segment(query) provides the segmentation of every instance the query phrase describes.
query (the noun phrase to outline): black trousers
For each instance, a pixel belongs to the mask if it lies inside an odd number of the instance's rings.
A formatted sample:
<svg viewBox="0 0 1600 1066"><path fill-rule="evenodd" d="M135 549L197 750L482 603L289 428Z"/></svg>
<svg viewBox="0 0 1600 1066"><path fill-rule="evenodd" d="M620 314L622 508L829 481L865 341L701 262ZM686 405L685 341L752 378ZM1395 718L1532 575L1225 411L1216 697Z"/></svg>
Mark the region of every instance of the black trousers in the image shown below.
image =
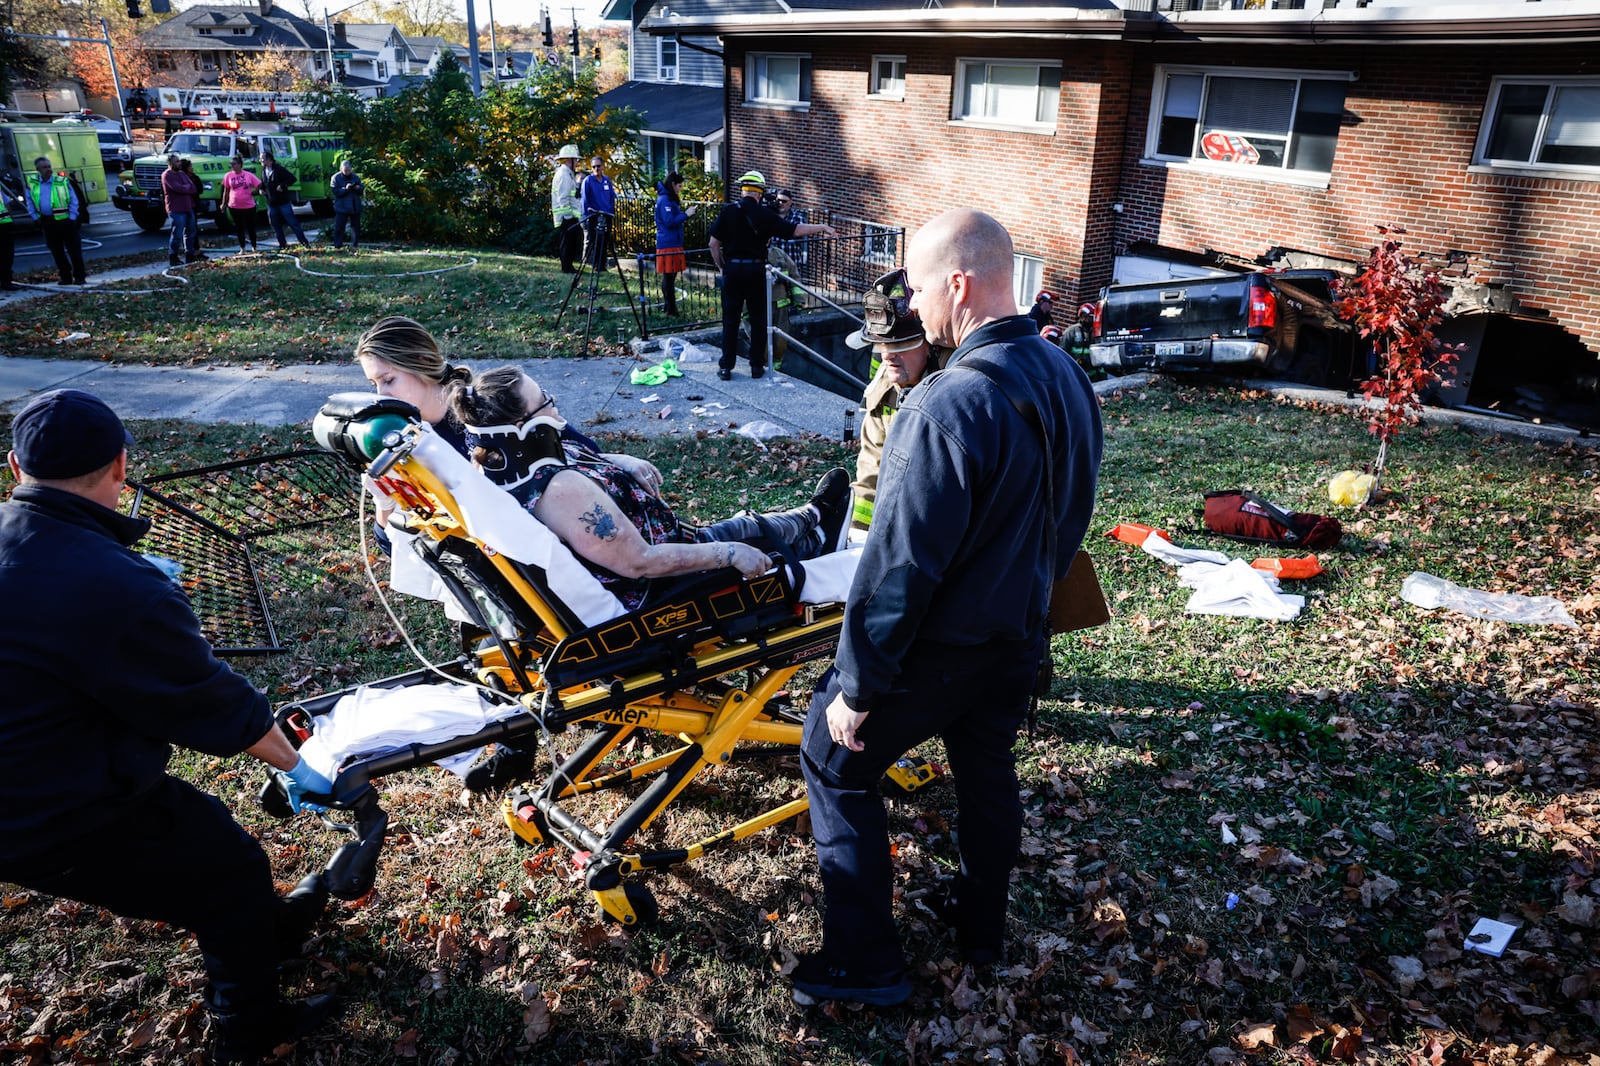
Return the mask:
<svg viewBox="0 0 1600 1066"><path fill-rule="evenodd" d="M765 368L767 361L766 331L767 319L765 267L763 263L727 262L723 275L722 300L722 354L719 364L722 369L731 371L737 363L739 327L743 312L748 308L751 332L749 361L752 368Z"/></svg>
<svg viewBox="0 0 1600 1066"><path fill-rule="evenodd" d="M7 285L12 284L15 248L14 222L0 223L0 285Z"/></svg>
<svg viewBox="0 0 1600 1066"><path fill-rule="evenodd" d="M255 207L249 208L231 208L227 209L241 252L245 249L247 232L249 244L252 249L256 248L258 235Z"/></svg>
<svg viewBox="0 0 1600 1066"><path fill-rule="evenodd" d="M583 238L583 228L580 220L573 218L565 218L558 223L558 246L562 272L571 273L576 269L576 263L580 255Z"/></svg>
<svg viewBox="0 0 1600 1066"><path fill-rule="evenodd" d="M114 830L98 832L61 840L57 851L24 859L0 856L0 878L37 891L98 906L126 917L167 922L195 933L211 984L209 1000L217 1009L249 1011L270 1006L277 998L278 924L287 911L277 896L267 858L258 844L237 824L221 801L169 776L155 788L117 804Z"/></svg>
<svg viewBox="0 0 1600 1066"><path fill-rule="evenodd" d="M81 281L85 279L86 273L81 244L80 223L74 220L42 219L41 224L46 244L56 264L60 280L64 282Z"/></svg>

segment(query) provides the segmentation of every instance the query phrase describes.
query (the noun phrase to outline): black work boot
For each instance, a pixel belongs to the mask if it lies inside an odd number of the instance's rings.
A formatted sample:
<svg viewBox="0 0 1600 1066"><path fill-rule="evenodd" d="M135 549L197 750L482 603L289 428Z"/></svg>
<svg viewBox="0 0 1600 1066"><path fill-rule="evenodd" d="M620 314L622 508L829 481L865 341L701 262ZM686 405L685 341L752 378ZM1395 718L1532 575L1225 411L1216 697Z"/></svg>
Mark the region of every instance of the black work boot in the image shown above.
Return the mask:
<svg viewBox="0 0 1600 1066"><path fill-rule="evenodd" d="M282 1001L263 1008L233 1010L211 1007L208 993L208 1010L212 1024L213 1061L220 1064L257 1063L279 1045L293 1043L315 1031L337 1013L337 1002L332 995L315 995L302 1000Z"/></svg>
<svg viewBox="0 0 1600 1066"><path fill-rule="evenodd" d="M329 893L323 871L318 871L303 878L292 891L282 899L278 919L278 957L284 961L297 958L316 923L326 909Z"/></svg>
<svg viewBox="0 0 1600 1066"><path fill-rule="evenodd" d="M852 509L852 494L849 474L842 468L833 468L826 472L819 481L810 502L818 511L820 518L819 526L823 535L821 553L826 554L840 550L845 544L847 527Z"/></svg>

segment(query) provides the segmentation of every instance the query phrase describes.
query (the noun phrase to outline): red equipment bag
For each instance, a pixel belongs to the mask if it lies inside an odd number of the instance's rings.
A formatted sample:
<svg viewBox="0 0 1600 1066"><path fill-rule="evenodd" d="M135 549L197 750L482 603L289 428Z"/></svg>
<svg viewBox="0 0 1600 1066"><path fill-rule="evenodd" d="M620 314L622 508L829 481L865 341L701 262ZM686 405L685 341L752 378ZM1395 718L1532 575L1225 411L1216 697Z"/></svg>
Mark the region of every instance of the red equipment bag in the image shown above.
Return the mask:
<svg viewBox="0 0 1600 1066"><path fill-rule="evenodd" d="M1244 489L1205 493L1203 522L1206 529L1219 535L1243 541L1292 545L1310 550L1334 547L1342 536L1342 528L1337 519L1315 514L1289 512Z"/></svg>

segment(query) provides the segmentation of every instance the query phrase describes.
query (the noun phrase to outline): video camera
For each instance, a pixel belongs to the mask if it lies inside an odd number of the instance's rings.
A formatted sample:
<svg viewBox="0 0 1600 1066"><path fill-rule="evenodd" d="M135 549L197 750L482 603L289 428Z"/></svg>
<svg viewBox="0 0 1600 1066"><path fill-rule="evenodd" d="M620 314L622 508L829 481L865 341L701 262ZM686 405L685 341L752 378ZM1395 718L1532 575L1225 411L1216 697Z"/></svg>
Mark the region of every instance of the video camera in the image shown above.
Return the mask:
<svg viewBox="0 0 1600 1066"><path fill-rule="evenodd" d="M779 213L782 214L778 206L778 194L774 191L768 190L763 192L759 200L762 206Z"/></svg>

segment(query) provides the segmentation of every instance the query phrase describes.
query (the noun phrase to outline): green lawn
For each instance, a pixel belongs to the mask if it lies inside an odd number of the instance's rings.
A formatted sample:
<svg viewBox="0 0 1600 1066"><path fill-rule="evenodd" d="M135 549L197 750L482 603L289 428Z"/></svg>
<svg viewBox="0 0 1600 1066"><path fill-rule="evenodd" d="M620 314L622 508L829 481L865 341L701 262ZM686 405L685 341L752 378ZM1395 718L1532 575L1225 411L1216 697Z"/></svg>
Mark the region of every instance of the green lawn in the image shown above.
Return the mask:
<svg viewBox="0 0 1600 1066"><path fill-rule="evenodd" d="M950 935L916 902L955 867L949 783L891 802L903 938L916 971L916 996L896 1010L800 1010L789 1003L783 966L818 943L818 881L807 834L792 824L650 881L663 909L659 926L627 933L603 924L563 854L512 847L493 802L465 806L443 772L409 772L384 782L393 824L376 892L356 906L337 906L288 984L339 991L345 1017L297 1051L301 1062L566 1063L1151 1062L1546 1062L1600 1055L1597 893L1596 552L1600 544L1600 454L1433 428L1409 431L1392 451L1388 502L1341 516L1347 533L1293 624L1186 615L1174 572L1135 549L1096 537L1090 545L1116 615L1108 626L1055 640L1056 684L1018 753L1029 822L1010 915L1009 967L984 980L961 972ZM1176 540L1254 557L1252 549L1188 533L1204 490L1247 486L1292 509L1328 512L1327 478L1371 456L1373 443L1352 415L1275 401L1258 393L1159 384L1106 402L1107 447L1095 534L1124 519L1177 530ZM36 1061L172 1061L193 1051L198 953L180 933L7 890L0 928L0 1044ZM274 614L294 650L238 665L280 701L405 669L406 647L364 583L352 526L306 536L274 572ZM840 445L819 440L760 451L743 439L616 441L666 469L674 504L701 519L800 500L825 466L852 461ZM178 755L179 772L221 795L262 839L285 888L341 842L310 818L276 824L255 809L256 765ZM1560 596L1581 628L1516 627L1421 611L1398 599L1401 579L1417 569L1483 589ZM797 794L792 760L778 772L731 768L699 780L648 834L653 842L700 832L753 805ZM162 470L301 443L296 432L144 423L135 435L161 441ZM1505 958L1462 953L1462 938L1480 914L1521 925ZM400 618L432 655L450 647L431 605L406 604ZM50 1009L40 1046L23 1036Z"/></svg>

